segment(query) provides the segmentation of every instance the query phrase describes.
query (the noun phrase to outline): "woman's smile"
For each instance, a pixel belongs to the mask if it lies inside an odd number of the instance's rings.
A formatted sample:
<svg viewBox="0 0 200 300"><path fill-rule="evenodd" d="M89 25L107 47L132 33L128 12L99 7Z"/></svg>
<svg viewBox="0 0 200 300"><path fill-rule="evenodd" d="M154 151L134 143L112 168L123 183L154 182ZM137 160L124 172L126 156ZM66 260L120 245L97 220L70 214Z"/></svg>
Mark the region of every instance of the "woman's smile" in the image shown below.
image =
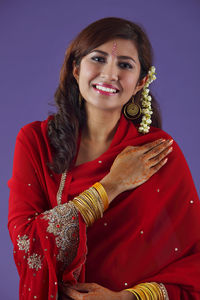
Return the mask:
<svg viewBox="0 0 200 300"><path fill-rule="evenodd" d="M116 88L112 85L104 83L97 83L99 84L94 84L92 85L95 90L99 93L103 95L113 96L114 95L119 92L119 89Z"/></svg>

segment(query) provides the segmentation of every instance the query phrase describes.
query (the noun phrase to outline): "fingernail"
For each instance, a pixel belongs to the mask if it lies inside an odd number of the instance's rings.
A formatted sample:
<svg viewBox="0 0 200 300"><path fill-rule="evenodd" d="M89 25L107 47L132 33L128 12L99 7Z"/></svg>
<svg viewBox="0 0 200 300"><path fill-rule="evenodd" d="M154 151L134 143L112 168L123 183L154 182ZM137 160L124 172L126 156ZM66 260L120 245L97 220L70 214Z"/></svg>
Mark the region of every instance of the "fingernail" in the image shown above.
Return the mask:
<svg viewBox="0 0 200 300"><path fill-rule="evenodd" d="M169 140L168 139L168 143L170 146L173 142L173 139Z"/></svg>
<svg viewBox="0 0 200 300"><path fill-rule="evenodd" d="M172 152L173 148L174 147L170 147L168 151L168 153Z"/></svg>

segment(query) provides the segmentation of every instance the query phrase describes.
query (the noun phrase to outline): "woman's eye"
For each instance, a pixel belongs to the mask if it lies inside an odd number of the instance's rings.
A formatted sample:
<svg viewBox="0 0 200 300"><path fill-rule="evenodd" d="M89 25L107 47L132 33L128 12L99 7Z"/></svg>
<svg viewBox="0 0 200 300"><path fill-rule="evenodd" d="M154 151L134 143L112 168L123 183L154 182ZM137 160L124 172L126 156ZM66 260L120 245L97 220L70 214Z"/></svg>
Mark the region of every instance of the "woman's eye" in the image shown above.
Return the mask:
<svg viewBox="0 0 200 300"><path fill-rule="evenodd" d="M105 62L105 58L103 57L96 56L91 58L93 59L91 60L95 60L94 61L102 63Z"/></svg>
<svg viewBox="0 0 200 300"><path fill-rule="evenodd" d="M119 63L120 68L125 69L132 69L133 67L130 63L122 62Z"/></svg>

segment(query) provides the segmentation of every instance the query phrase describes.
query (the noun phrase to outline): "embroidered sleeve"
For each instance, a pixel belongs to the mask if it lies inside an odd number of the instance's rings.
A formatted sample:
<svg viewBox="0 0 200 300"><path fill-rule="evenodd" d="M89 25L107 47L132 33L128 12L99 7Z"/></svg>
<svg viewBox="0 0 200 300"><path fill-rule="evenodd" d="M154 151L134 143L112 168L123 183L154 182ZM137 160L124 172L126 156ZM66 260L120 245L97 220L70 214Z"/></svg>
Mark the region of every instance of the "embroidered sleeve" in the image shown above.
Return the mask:
<svg viewBox="0 0 200 300"><path fill-rule="evenodd" d="M14 249L14 257L21 279L20 290L20 299L28 299L27 292L31 297L29 298L34 300L33 296L38 297L34 299L48 299L46 295L50 295L51 299L55 299L58 292L57 283L62 280L62 274L71 264L77 255L77 252L79 244L79 216L71 201L70 202L56 207L39 215L36 214L33 218L27 218L28 223L24 222L24 226L16 225L14 227L14 231L18 234L12 234ZM73 271L72 275L68 277L71 282L75 283L79 276L80 275L81 267L84 261L82 260ZM39 280L43 283L43 289L46 290L46 294L41 294L41 292L36 286ZM45 275L49 274L52 276L53 284L49 285L49 278Z"/></svg>
<svg viewBox="0 0 200 300"><path fill-rule="evenodd" d="M20 287L19 292L20 296L20 300L39 299L43 300L50 299L57 299L58 295L58 285L61 280L65 273L65 281L76 283L85 260L85 256L86 248L82 246L85 242L84 232L85 228L83 222L72 202L61 204L49 210L49 202L39 183L39 176L35 171L35 158L31 152L26 150L19 138L16 144L14 164L13 176L9 183L10 190L9 207L9 218L8 227L14 247L14 257L20 278Z"/></svg>
<svg viewBox="0 0 200 300"><path fill-rule="evenodd" d="M57 260L63 263L61 268L65 269L66 265L70 265L74 258L75 258L79 242L79 230L78 213L74 206L72 202L62 205L57 206L49 211L44 212L40 218L44 219L48 221L47 233L55 235L55 241L58 251L56 256Z"/></svg>

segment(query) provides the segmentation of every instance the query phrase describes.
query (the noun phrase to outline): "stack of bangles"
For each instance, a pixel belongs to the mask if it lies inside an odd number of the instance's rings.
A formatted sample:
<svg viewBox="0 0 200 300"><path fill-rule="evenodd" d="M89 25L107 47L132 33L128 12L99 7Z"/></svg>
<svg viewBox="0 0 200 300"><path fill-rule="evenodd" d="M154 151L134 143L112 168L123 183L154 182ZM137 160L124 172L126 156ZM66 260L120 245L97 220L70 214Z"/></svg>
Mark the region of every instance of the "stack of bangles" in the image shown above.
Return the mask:
<svg viewBox="0 0 200 300"><path fill-rule="evenodd" d="M164 285L161 283L159 284L155 282L150 282L146 283L142 283L135 286L133 288L127 289L125 289L135 295L135 298L138 300L144 299L145 300L169 300L168 294L166 289Z"/></svg>
<svg viewBox="0 0 200 300"><path fill-rule="evenodd" d="M87 226L91 226L96 220L103 216L103 212L108 208L109 204L108 197L106 192L103 186L98 182L91 187L87 190L82 193L71 201L80 213L84 220ZM167 291L165 287L162 283L159 284L155 282L149 283L142 283L137 285L132 288L126 290L134 294L137 300L169 300Z"/></svg>
<svg viewBox="0 0 200 300"><path fill-rule="evenodd" d="M78 211L79 211L83 218L87 226L91 226L95 221L101 217L103 217L103 212L108 208L109 204L108 197L106 192L103 186L98 182L91 187L87 190L82 193L78 196L73 199L72 202Z"/></svg>

